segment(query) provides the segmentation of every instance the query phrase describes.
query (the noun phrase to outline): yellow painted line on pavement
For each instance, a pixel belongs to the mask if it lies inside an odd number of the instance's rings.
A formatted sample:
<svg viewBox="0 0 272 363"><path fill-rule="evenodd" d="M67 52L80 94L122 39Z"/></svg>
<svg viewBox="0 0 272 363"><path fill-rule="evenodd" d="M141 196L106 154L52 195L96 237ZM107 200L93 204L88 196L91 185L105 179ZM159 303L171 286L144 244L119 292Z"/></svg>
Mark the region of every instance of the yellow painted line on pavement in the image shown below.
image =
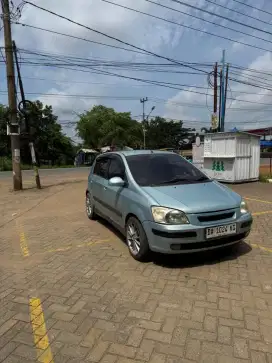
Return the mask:
<svg viewBox="0 0 272 363"><path fill-rule="evenodd" d="M18 232L19 232L19 236L21 252L24 257L28 257L29 255L29 250L26 236L25 235L22 224L20 224L18 220L16 220L16 224Z"/></svg>
<svg viewBox="0 0 272 363"><path fill-rule="evenodd" d="M31 298L29 301L30 315L32 327L33 335L35 346L37 350L37 360L41 363L54 363L52 352L50 347L50 343L48 337L46 327L44 316L40 299L38 298Z"/></svg>
<svg viewBox="0 0 272 363"><path fill-rule="evenodd" d="M250 243L251 246L255 248L257 248L264 251L272 253L272 248L265 247L257 244Z"/></svg>
<svg viewBox="0 0 272 363"><path fill-rule="evenodd" d="M272 202L271 201L267 201L259 199L245 197L244 199L251 201L262 202L260 203L271 204L272 206Z"/></svg>
<svg viewBox="0 0 272 363"><path fill-rule="evenodd" d="M272 210L268 210L270 211L265 211L252 213L253 216L256 216L268 214L272 214Z"/></svg>
<svg viewBox="0 0 272 363"><path fill-rule="evenodd" d="M45 251L45 252L50 253L62 252L77 248L81 248L98 244L103 243L109 242L111 240L109 239L104 239L106 240L102 240L92 241L84 243L62 247L55 249L50 249Z"/></svg>

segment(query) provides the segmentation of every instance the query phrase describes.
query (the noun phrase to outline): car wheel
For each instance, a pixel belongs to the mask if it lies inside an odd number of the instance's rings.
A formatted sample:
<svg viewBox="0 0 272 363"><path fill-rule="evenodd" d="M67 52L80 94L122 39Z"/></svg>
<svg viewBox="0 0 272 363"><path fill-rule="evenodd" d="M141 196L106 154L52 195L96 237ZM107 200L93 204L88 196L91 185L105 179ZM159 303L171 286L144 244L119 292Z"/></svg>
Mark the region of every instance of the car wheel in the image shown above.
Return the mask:
<svg viewBox="0 0 272 363"><path fill-rule="evenodd" d="M97 216L95 212L95 208L92 202L91 197L89 193L86 193L86 213L89 219L91 220L95 220Z"/></svg>
<svg viewBox="0 0 272 363"><path fill-rule="evenodd" d="M144 230L139 220L134 217L130 217L127 222L126 225L126 240L129 251L133 258L139 261L145 261L147 260L150 253L150 251L148 241Z"/></svg>

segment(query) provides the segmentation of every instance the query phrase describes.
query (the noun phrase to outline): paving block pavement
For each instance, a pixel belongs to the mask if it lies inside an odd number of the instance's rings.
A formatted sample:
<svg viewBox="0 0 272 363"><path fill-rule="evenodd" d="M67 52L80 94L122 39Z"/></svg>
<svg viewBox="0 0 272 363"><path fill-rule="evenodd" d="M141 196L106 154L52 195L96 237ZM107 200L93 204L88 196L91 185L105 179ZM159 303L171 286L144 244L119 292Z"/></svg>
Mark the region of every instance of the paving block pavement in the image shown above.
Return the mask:
<svg viewBox="0 0 272 363"><path fill-rule="evenodd" d="M231 250L185 256L170 256L154 255L149 263L138 263L130 257L122 237L104 221L90 221L86 218L84 208L84 195L86 182L80 179L52 186L39 191L32 189L13 194L4 188L0 188L0 201L5 211L0 230L0 363L48 362L145 363L190 363L194 362L221 363L272 363L272 225L272 205L260 201L272 201L272 188L256 183L232 187L247 198L253 213L268 212L256 215L251 236Z"/></svg>

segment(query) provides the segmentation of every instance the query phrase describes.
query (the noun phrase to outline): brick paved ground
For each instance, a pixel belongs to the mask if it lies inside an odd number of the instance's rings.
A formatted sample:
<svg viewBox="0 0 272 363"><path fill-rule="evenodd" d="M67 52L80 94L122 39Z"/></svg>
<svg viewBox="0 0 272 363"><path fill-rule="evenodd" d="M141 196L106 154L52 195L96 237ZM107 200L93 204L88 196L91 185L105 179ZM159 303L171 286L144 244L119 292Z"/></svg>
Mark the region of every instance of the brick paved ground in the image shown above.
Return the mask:
<svg viewBox="0 0 272 363"><path fill-rule="evenodd" d="M29 298L39 298L42 302L42 307L54 362L141 363L194 363L272 363L272 214L260 214L255 217L253 232L246 242L239 245L230 253L212 253L182 257L170 257L155 255L152 262L144 264L134 261L129 255L121 237L105 223L89 221L85 216L84 207L85 173L67 181L45 179L44 184L58 184L39 191L30 189L20 193L10 193L5 183L0 184L0 307L0 362L11 363L35 362L38 353L40 362L50 362L42 358L43 348L35 349L29 310ZM256 213L272 210L272 205L258 200L272 201L272 185L248 184L233 187L249 200L252 211Z"/></svg>

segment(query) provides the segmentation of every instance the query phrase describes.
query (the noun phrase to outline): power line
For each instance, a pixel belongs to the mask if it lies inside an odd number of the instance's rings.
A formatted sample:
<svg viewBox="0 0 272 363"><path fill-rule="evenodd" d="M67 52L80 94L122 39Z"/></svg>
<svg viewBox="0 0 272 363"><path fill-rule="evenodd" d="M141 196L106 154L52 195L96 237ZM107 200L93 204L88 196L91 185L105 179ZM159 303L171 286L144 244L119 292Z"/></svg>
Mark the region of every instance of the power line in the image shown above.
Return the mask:
<svg viewBox="0 0 272 363"><path fill-rule="evenodd" d="M257 18L239 11L239 10L232 9L228 7L217 3L211 0L205 0L205 1L217 6L236 13L247 17L263 23L266 24L271 25L271 23L264 20L260 19ZM242 3L245 5L247 4Z"/></svg>
<svg viewBox="0 0 272 363"><path fill-rule="evenodd" d="M149 80L133 77L126 76L106 71L98 70L92 72L95 73L102 75L108 75L126 79L129 79L137 81L151 84L155 84L159 86L177 90L187 92L204 95L213 97L213 95L204 93L202 92L185 89L178 87L176 87L169 85L165 82L165 83L157 81ZM258 102L245 100L236 99L232 98L227 98L231 100L235 100L238 102L242 102L252 104L268 105L270 104ZM75 70L74 68L62 67L58 65L54 64L49 64L48 66L52 67L53 66L66 69ZM248 83L244 82L231 78L229 79L239 83L250 85L253 85ZM81 66L88 69L93 68L90 66ZM257 87L265 89L266 88L256 85L252 86ZM66 61L66 64L70 65L70 63ZM85 71L83 70L79 70L83 72ZM31 61L30 64L32 64ZM45 65L44 63L43 66Z"/></svg>
<svg viewBox="0 0 272 363"><path fill-rule="evenodd" d="M161 17L157 16L135 9L128 7L123 5L117 4L108 0L101 0L101 1L114 5L118 7L124 8L131 11L157 19L172 24L182 27L186 28L203 33L209 35L226 40L236 43L237 43L254 48L262 50L269 52L271 52L271 50L257 46L247 43L235 40L231 38L216 34L203 30L199 29L186 25L175 22ZM175 1L177 0L173 0L171 1Z"/></svg>
<svg viewBox="0 0 272 363"><path fill-rule="evenodd" d="M232 0L232 1L240 4L246 6L255 10L257 10L261 12L265 13L269 15L272 15L272 13L267 11L253 6L245 3L241 1L237 0Z"/></svg>
<svg viewBox="0 0 272 363"><path fill-rule="evenodd" d="M232 22L241 26L243 26L249 28L253 30L258 31L265 33L269 35L272 35L272 32L267 31L256 27L251 25L246 24L230 18L219 14L217 14L211 11L206 10L201 8L184 2L179 0L169 0L176 3L192 8L192 9L200 11L213 16L218 17L225 20Z"/></svg>
<svg viewBox="0 0 272 363"><path fill-rule="evenodd" d="M196 124L206 123L210 123L210 120L206 121L207 120L193 120L181 119L177 119L166 117L164 117L160 115L155 115L157 116L152 116L151 119L158 117L161 117L168 121L169 120L187 123ZM225 123L230 124L253 124L261 122L263 122L267 123L267 122L271 123L271 120L263 120L257 121L259 120L250 121L244 120L246 121L237 120L235 121L229 121ZM71 124L71 125L75 125L79 122L78 121L60 120L57 121L62 125ZM143 117L140 115L138 116L132 116L132 118L136 118Z"/></svg>
<svg viewBox="0 0 272 363"><path fill-rule="evenodd" d="M97 30L82 24L64 16L56 13L52 11L39 6L28 1L25 1L25 3L44 11L49 13L60 18L68 21L73 24L77 25L86 29L94 32L101 35L130 47L162 59L168 60L170 62L174 63L202 72L206 74L208 74L208 72L204 71L183 63L174 59L160 55L129 43L125 41L119 39Z"/></svg>
<svg viewBox="0 0 272 363"><path fill-rule="evenodd" d="M24 79L27 79L37 81L46 81L58 83L79 84L97 85L101 85L109 87L110 86L115 86L113 87L119 86L119 88L122 84L118 83L114 83L92 82L81 81L71 80L62 80L46 78L28 77L24 77ZM232 90L232 93L246 94L251 95L256 95L256 93L249 92L243 91L238 91ZM130 84L129 87L142 87L146 86L149 87L158 86L156 85L146 85ZM202 89L206 89L208 88L204 86L186 85L182 85L180 86L192 87ZM258 93L258 95L268 96L272 96L272 93L271 95L264 93ZM179 85L181 84L167 82L167 83L167 84L174 85ZM127 83L122 85L124 86L128 87ZM162 83L166 83L166 82L165 82L159 81ZM150 96L148 98L151 100Z"/></svg>
<svg viewBox="0 0 272 363"><path fill-rule="evenodd" d="M233 78L229 77L229 81L230 80L234 82L250 86L257 88L263 89L265 90L272 91L272 89L270 88L264 87L260 85L255 84L241 80L240 80Z"/></svg>
<svg viewBox="0 0 272 363"><path fill-rule="evenodd" d="M91 40L81 37L75 36L68 34L63 33L40 27L19 22L13 22L13 24L17 25L21 25L21 26L30 28L47 32L54 34L63 36L68 37L74 39L81 40L86 42L100 45L112 48L124 50L130 52L141 54L147 54L144 52L142 52L131 49L124 48L119 46L110 45L102 42L99 42Z"/></svg>
<svg viewBox="0 0 272 363"><path fill-rule="evenodd" d="M248 72L254 73L258 73L270 76L272 76L272 75L271 71L265 70L259 70L251 68L248 68L234 64L231 64L231 67L237 69Z"/></svg>
<svg viewBox="0 0 272 363"><path fill-rule="evenodd" d="M227 26L222 25L206 19L200 17L171 7L154 2L156 1L148 0L144 0L146 1L153 4L161 7L164 8L189 16L193 18L198 19L207 23L218 26L222 28L236 32L256 39L264 41L270 43L272 43L272 41L270 40L265 39L255 35L247 33L246 32L231 28ZM119 6L119 4L116 4L109 1L104 0L100 0L103 1L108 2L115 5ZM182 26L184 26L183 25L176 23L177 25ZM209 0L205 0L207 1Z"/></svg>
<svg viewBox="0 0 272 363"><path fill-rule="evenodd" d="M139 100L139 97L119 96L121 97L113 96L115 97L110 96L98 95L75 94L64 94L52 93L32 92L26 92L27 95L39 95L44 97L48 97L73 98L92 99L105 98L112 99L110 98L117 100L117 99L124 100ZM268 106L271 106L271 104L259 102L244 100L237 99L233 98L227 98L230 100L234 100L238 102L243 102L251 104L256 104ZM206 95L213 97L213 95L190 90L184 90L182 91L195 93L199 94ZM0 91L1 94L7 94L7 91ZM174 87L170 87L168 88L172 88ZM163 86L165 85L160 85ZM181 90L183 89L178 89Z"/></svg>

